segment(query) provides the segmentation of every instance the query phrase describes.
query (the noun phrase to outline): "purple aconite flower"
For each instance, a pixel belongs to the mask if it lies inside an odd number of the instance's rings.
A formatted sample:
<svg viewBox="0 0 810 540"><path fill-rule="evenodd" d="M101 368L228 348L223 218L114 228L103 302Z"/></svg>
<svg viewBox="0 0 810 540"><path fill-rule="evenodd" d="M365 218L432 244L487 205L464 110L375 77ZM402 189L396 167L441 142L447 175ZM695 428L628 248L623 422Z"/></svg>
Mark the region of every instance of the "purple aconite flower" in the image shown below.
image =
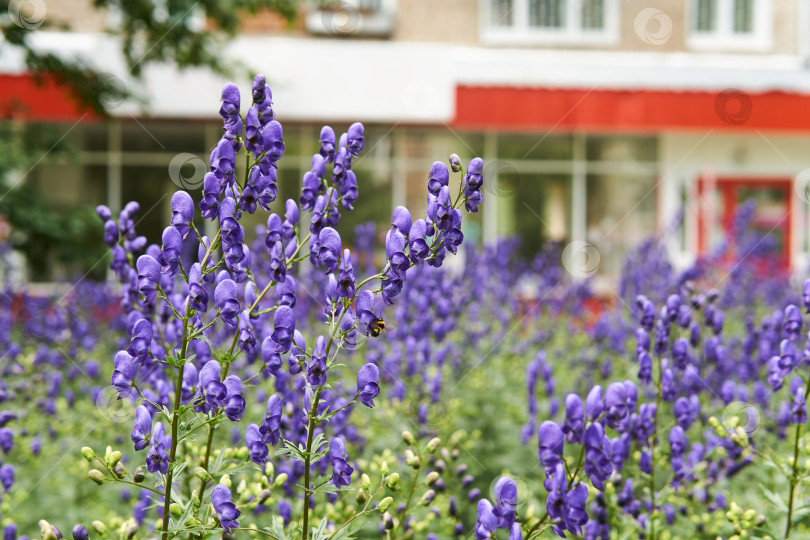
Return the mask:
<svg viewBox="0 0 810 540"><path fill-rule="evenodd" d="M379 375L379 370L375 364L371 363L367 363L358 371L357 378L357 390L361 402L368 407L374 407L373 399L379 395L380 389L378 385Z"/></svg>
<svg viewBox="0 0 810 540"><path fill-rule="evenodd" d="M480 499L477 504L477 519L474 530L474 535L477 540L488 540L497 532L497 518L492 505L487 499Z"/></svg>
<svg viewBox="0 0 810 540"><path fill-rule="evenodd" d="M409 239L410 258L412 262L418 266L423 266L424 262L430 253L430 248L426 239L427 231L427 225L424 219L417 219L412 225L410 230Z"/></svg>
<svg viewBox="0 0 810 540"><path fill-rule="evenodd" d="M5 492L8 492L13 485L15 481L15 470L13 466L9 464L5 464L0 467L0 483L2 483L3 488Z"/></svg>
<svg viewBox="0 0 810 540"><path fill-rule="evenodd" d="M604 409L602 390L601 385L595 385L588 394L586 398L585 407L588 420L594 421L601 416Z"/></svg>
<svg viewBox="0 0 810 540"><path fill-rule="evenodd" d="M137 287L139 292L144 295L147 304L153 304L157 293L157 288L160 282L161 266L155 258L149 255L142 255L137 259L136 266L138 274L137 277Z"/></svg>
<svg viewBox="0 0 810 540"><path fill-rule="evenodd" d="M798 307L792 304L786 307L783 322L783 329L786 337L791 340L795 340L800 337L803 323L802 315Z"/></svg>
<svg viewBox="0 0 810 540"><path fill-rule="evenodd" d="M546 467L554 467L562 458L564 443L564 435L562 429L554 421L545 421L538 427L538 456L541 464Z"/></svg>
<svg viewBox="0 0 810 540"><path fill-rule="evenodd" d="M562 428L566 440L570 443L582 443L584 435L585 423L585 410L581 399L579 395L573 393L566 395L565 404L565 417Z"/></svg>
<svg viewBox="0 0 810 540"><path fill-rule="evenodd" d="M354 122L347 131L348 139L347 150L355 157L364 149L364 128L363 124L359 122Z"/></svg>
<svg viewBox="0 0 810 540"><path fill-rule="evenodd" d="M282 413L282 406L281 399L275 394L270 396L267 402L266 416L262 424L259 428L262 440L266 444L270 444L274 446L277 444L280 438L280 429Z"/></svg>
<svg viewBox="0 0 810 540"><path fill-rule="evenodd" d="M150 449L147 455L146 462L147 468L150 472L155 473L159 472L165 474L168 472L169 458L166 453L167 437L164 433L164 428L162 422L157 422L154 426Z"/></svg>
<svg viewBox="0 0 810 540"><path fill-rule="evenodd" d="M307 367L307 382L313 386L321 386L325 384L327 379L326 352L326 344L324 336L319 336L312 354L312 358Z"/></svg>
<svg viewBox="0 0 810 540"><path fill-rule="evenodd" d="M271 338L277 345L276 352L281 353L285 353L289 352L292 345L296 324L295 314L292 308L285 305L281 305L276 309L273 319L274 329Z"/></svg>
<svg viewBox="0 0 810 540"><path fill-rule="evenodd" d="M348 249L344 249L339 270L337 282L337 291L340 298L353 299L356 291L355 288L355 279L352 262L351 254Z"/></svg>
<svg viewBox="0 0 810 540"><path fill-rule="evenodd" d="M221 192L221 187L217 175L213 172L209 172L204 176L203 183L203 195L200 201L199 205L202 217L208 219L215 219L218 215L219 203L219 199Z"/></svg>
<svg viewBox="0 0 810 540"><path fill-rule="evenodd" d="M628 413L627 408L627 392L624 383L618 382L613 382L606 389L604 402L605 410L605 416L607 425L613 428L619 428L622 423L627 417Z"/></svg>
<svg viewBox="0 0 810 540"><path fill-rule="evenodd" d="M494 512L498 519L498 528L506 529L510 529L515 521L515 514L518 502L518 491L517 486L513 479L507 476L502 476L496 483L494 487L494 493L495 507Z"/></svg>
<svg viewBox="0 0 810 540"><path fill-rule="evenodd" d="M431 166L428 177L428 192L434 196L438 196L441 189L449 184L449 173L446 165L442 162L436 161Z"/></svg>
<svg viewBox="0 0 810 540"><path fill-rule="evenodd" d="M0 448L4 454L8 454L12 450L13 446L14 438L14 433L9 427L0 428Z"/></svg>
<svg viewBox="0 0 810 540"><path fill-rule="evenodd" d="M327 273L334 273L339 264L341 255L341 238L337 231L330 227L326 227L320 231L318 237L320 248L318 254L318 259L321 264L326 267Z"/></svg>
<svg viewBox="0 0 810 540"><path fill-rule="evenodd" d="M613 468L610 457L611 444L609 438L605 435L603 426L598 423L593 423L587 429L585 435L585 464L584 469L586 473L595 487L600 490L604 490L604 482L609 478Z"/></svg>
<svg viewBox="0 0 810 540"><path fill-rule="evenodd" d="M172 197L171 202L172 215L171 224L181 235L185 239L189 232L194 216L194 203L190 195L184 191L176 191Z"/></svg>
<svg viewBox="0 0 810 540"><path fill-rule="evenodd" d="M330 163L334 161L335 155L336 136L334 130L329 126L325 126L321 129L320 136L320 141L321 145L319 153L323 158L326 163Z"/></svg>
<svg viewBox="0 0 810 540"><path fill-rule="evenodd" d="M245 410L246 406L246 402L242 393L243 387L241 379L235 375L229 375L223 382L227 392L224 407L224 411L227 417L232 421L236 422L240 421L241 417Z"/></svg>
<svg viewBox="0 0 810 540"><path fill-rule="evenodd" d="M225 484L219 484L213 488L211 495L211 500L215 511L219 517L220 523L225 531L230 533L239 526L237 519L241 514L233 502L233 498L230 490Z"/></svg>
<svg viewBox="0 0 810 540"><path fill-rule="evenodd" d="M237 325L236 317L239 312L239 302L237 298L237 285L232 279L225 279L218 283L214 292L214 297L215 305L220 312L222 320L228 325L233 326Z"/></svg>
<svg viewBox="0 0 810 540"><path fill-rule="evenodd" d="M182 248L182 240L181 233L174 227L170 227L165 228L162 235L162 249L158 258L160 264L162 273L172 276L176 275L180 261L180 255Z"/></svg>
<svg viewBox="0 0 810 540"><path fill-rule="evenodd" d="M149 355L153 337L153 332L151 323L145 319L139 319L133 326L132 336L130 344L127 351L139 364L143 363Z"/></svg>
<svg viewBox="0 0 810 540"><path fill-rule="evenodd" d="M218 408L224 406L228 390L224 384L220 381L221 365L215 360L211 360L203 366L199 373L199 390L202 394L207 405L212 408Z"/></svg>
<svg viewBox="0 0 810 540"><path fill-rule="evenodd" d="M264 465L267 460L269 452L267 446L263 441L260 433L259 428L256 424L251 424L246 428L245 435L245 443L249 451L251 461L259 465Z"/></svg>
<svg viewBox="0 0 810 540"><path fill-rule="evenodd" d="M329 453L333 471L332 476L332 483L338 487L351 485L351 476L353 469L347 462L348 457L345 450L345 445L342 438L336 436L330 443Z"/></svg>
<svg viewBox="0 0 810 540"><path fill-rule="evenodd" d="M138 369L138 365L133 357L129 355L126 351L120 351L115 355L114 362L114 371L111 378L111 383L115 390L119 392L119 399L130 395L133 383L137 374Z"/></svg>
<svg viewBox="0 0 810 540"><path fill-rule="evenodd" d="M134 425L131 434L131 439L134 443L134 447L136 451L142 450L148 446L152 430L152 418L148 410L145 406L141 405L136 408Z"/></svg>
<svg viewBox="0 0 810 540"><path fill-rule="evenodd" d="M207 311L209 298L206 290L203 284L203 277L200 263L194 263L189 270L189 297L190 307L195 310L201 312Z"/></svg>
<svg viewBox="0 0 810 540"><path fill-rule="evenodd" d="M806 396L805 395L804 387L800 386L795 390L793 401L791 408L791 414L790 419L793 424L803 424L807 422Z"/></svg>

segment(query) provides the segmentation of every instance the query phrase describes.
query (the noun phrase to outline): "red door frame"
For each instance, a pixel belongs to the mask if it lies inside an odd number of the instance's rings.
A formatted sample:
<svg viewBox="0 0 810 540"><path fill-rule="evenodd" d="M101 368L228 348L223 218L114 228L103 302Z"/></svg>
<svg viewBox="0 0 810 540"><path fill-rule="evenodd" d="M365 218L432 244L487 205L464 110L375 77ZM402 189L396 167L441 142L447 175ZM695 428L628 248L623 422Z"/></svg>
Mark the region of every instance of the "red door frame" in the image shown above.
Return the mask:
<svg viewBox="0 0 810 540"><path fill-rule="evenodd" d="M792 226L790 218L792 199L792 179L783 177L775 177L767 178L763 177L751 178L727 177L718 177L711 180L723 199L723 214L720 221L723 228L727 231L731 228L735 212L738 208L737 199L737 189L742 187L751 188L780 189L784 195L784 217L775 224L768 223L767 225L773 225L774 230L778 228L784 230L784 243L781 254L785 267L789 267L791 262L791 250ZM707 225L704 221L702 205L698 208L698 247L700 255L708 252L708 240L705 229ZM698 200L703 201L704 193L709 182L701 176L698 180ZM756 217L753 222L757 222Z"/></svg>

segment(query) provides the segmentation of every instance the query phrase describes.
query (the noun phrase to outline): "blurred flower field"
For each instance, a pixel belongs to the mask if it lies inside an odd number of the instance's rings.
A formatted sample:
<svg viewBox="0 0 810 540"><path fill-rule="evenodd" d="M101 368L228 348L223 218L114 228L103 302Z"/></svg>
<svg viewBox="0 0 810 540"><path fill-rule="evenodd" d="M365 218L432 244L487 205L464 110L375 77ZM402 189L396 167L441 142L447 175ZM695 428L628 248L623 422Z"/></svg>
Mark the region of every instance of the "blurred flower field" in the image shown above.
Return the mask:
<svg viewBox="0 0 810 540"><path fill-rule="evenodd" d="M613 294L596 294L562 256L563 246L550 245L529 262L517 257L518 240L506 239L482 249L462 243L461 222L482 204L482 158L426 164L424 217L399 206L394 212L384 246L375 245L374 224L358 227L354 249L343 249L339 215L365 203L350 164L365 148L363 124L353 123L341 137L327 126L313 145L312 170L303 175L300 198L276 201L275 165L284 155L283 130L272 109L272 95L259 75L249 93L230 85L223 90L223 130L201 193L174 193L171 222L158 246L137 235L138 203L130 202L118 216L99 206L99 240L109 247L110 282L76 282L54 297L36 296L6 283L0 313L4 354L0 384L1 516L6 538L192 538L239 537L288 539L409 538L550 538L556 535L589 538L807 538L810 458L805 426L810 353L803 313L810 308L810 285L783 273L771 255L769 241L748 230L753 206L742 206L721 248L684 271L667 262L667 231L631 251ZM265 213L268 226L246 232L240 224L242 213ZM203 219L217 227L213 239L198 232ZM243 178L237 173L236 160L248 162Z"/></svg>

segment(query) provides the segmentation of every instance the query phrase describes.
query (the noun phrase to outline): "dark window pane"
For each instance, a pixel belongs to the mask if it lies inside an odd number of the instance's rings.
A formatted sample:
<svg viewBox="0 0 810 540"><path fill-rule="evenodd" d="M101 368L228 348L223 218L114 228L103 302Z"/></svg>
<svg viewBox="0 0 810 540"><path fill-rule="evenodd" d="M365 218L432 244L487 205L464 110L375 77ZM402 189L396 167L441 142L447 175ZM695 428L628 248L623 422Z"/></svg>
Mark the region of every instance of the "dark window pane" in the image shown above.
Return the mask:
<svg viewBox="0 0 810 540"><path fill-rule="evenodd" d="M141 120L133 121L122 124L122 151L127 152L189 152L193 153L200 152L206 149L205 138L205 125L201 122L172 123Z"/></svg>
<svg viewBox="0 0 810 540"><path fill-rule="evenodd" d="M528 135L524 134L504 134L498 136L498 157L502 159L515 160L568 160L572 159L572 139L570 135L548 135L541 133Z"/></svg>
<svg viewBox="0 0 810 540"><path fill-rule="evenodd" d="M512 215L514 230L521 238L521 253L526 257L532 257L550 240L564 241L570 237L570 217L567 210L571 207L570 175L536 174L528 174L504 171L500 173L493 189L496 193L513 194L513 211ZM499 216L499 221L509 220L509 216Z"/></svg>
<svg viewBox="0 0 810 540"><path fill-rule="evenodd" d="M586 153L588 161L620 161L657 162L657 140L653 137L631 136L589 136L586 143Z"/></svg>
<svg viewBox="0 0 810 540"><path fill-rule="evenodd" d="M712 32L716 30L717 26L716 15L717 17L717 0L696 0L696 12L695 27L698 32Z"/></svg>
<svg viewBox="0 0 810 540"><path fill-rule="evenodd" d="M564 28L566 23L565 18L566 4L565 0L530 0L529 21L529 25L533 27L548 28Z"/></svg>
<svg viewBox="0 0 810 540"><path fill-rule="evenodd" d="M588 175L587 180L587 225L586 240L596 248L600 257L599 272L606 275L615 276L620 274L622 265L628 251L637 247L643 241L655 234L656 179L652 176L604 175Z"/></svg>
<svg viewBox="0 0 810 540"><path fill-rule="evenodd" d="M491 7L491 25L497 27L513 26L513 0L492 0Z"/></svg>
<svg viewBox="0 0 810 540"><path fill-rule="evenodd" d="M582 7L582 28L585 29L600 30L604 28L604 0L583 0Z"/></svg>
<svg viewBox="0 0 810 540"><path fill-rule="evenodd" d="M734 0L733 25L733 31L736 33L751 33L753 30L753 22L754 0Z"/></svg>

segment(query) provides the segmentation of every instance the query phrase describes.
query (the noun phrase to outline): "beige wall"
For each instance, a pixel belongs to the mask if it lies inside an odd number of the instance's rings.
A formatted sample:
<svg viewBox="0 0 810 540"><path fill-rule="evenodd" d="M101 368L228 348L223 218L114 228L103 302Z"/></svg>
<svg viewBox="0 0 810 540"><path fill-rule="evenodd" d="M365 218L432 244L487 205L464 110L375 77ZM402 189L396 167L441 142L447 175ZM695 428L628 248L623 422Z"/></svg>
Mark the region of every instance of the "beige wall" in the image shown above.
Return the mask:
<svg viewBox="0 0 810 540"><path fill-rule="evenodd" d="M474 45L478 43L479 25L479 0L398 0L396 28L393 39L407 41L446 42L468 45Z"/></svg>
<svg viewBox="0 0 810 540"><path fill-rule="evenodd" d="M106 30L107 20L106 10L99 10L93 7L93 0L60 0L46 3L46 10L45 29L56 30L66 27L78 32L100 32Z"/></svg>

